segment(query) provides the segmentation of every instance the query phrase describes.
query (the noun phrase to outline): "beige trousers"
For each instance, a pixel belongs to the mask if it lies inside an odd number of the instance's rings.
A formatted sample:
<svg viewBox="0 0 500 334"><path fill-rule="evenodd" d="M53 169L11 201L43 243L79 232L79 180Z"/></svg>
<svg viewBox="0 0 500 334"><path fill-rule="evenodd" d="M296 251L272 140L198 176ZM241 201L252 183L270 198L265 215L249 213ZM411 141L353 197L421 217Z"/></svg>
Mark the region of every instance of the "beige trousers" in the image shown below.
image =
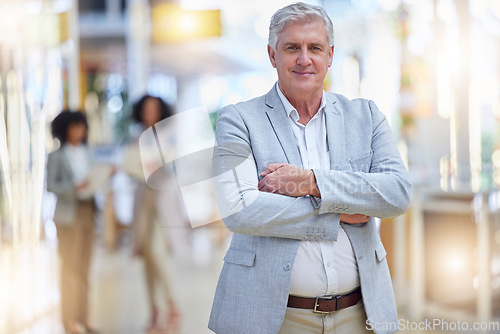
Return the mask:
<svg viewBox="0 0 500 334"><path fill-rule="evenodd" d="M60 286L62 318L64 325L75 321L86 322L88 319L88 293L89 289L88 276L94 236L94 219L95 207L93 201L86 201L77 203L77 209L74 221L72 225L57 225L58 247L61 263L61 269Z"/></svg>
<svg viewBox="0 0 500 334"><path fill-rule="evenodd" d="M173 294L167 269L170 265L163 234L159 225L156 221L152 221L148 227L150 237L142 251L142 255L144 260L144 265L148 290L149 299L152 304L156 304L155 300L158 295L158 290L159 290L166 295L165 302L173 298L172 294Z"/></svg>
<svg viewBox="0 0 500 334"><path fill-rule="evenodd" d="M366 329L366 317L363 302L361 301L354 306L343 309L339 311L324 315L315 313L311 310L288 307L286 311L284 321L278 334L302 334L306 333L311 334L350 334L373 333Z"/></svg>
<svg viewBox="0 0 500 334"><path fill-rule="evenodd" d="M165 296L164 301L172 299L173 292L171 287L169 273L168 275L169 259L167 255L167 246L163 230L165 227L160 226L158 221L157 202L158 191L152 189L143 184L137 191L134 211L134 247L138 248L139 252L143 258L149 299L151 304L155 306L158 295L158 291Z"/></svg>

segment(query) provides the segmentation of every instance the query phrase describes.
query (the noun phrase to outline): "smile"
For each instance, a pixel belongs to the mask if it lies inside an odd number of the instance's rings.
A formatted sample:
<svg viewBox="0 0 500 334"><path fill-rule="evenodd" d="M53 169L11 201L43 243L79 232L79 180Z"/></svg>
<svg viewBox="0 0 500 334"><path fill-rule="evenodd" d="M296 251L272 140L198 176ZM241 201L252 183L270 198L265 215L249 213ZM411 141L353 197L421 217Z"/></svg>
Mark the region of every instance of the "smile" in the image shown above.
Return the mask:
<svg viewBox="0 0 500 334"><path fill-rule="evenodd" d="M308 75L312 75L315 73L309 72L305 72L293 71L294 74L303 76Z"/></svg>

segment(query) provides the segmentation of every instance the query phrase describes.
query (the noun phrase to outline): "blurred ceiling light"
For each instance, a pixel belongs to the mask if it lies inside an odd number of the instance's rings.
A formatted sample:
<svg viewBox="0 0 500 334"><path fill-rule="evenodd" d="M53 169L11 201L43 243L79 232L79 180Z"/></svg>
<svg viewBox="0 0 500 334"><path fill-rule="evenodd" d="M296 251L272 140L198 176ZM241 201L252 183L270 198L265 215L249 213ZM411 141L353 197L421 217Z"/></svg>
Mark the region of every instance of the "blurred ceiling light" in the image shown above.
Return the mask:
<svg viewBox="0 0 500 334"><path fill-rule="evenodd" d="M203 38L220 36L222 31L220 16L220 10L203 10L189 11L185 10L176 4L170 3L161 3L152 7L152 39L154 43L167 43L184 42Z"/></svg>
<svg viewBox="0 0 500 334"><path fill-rule="evenodd" d="M180 17L179 20L179 24L181 31L187 34L191 34L197 30L198 28L198 22L194 14L190 13L186 13Z"/></svg>

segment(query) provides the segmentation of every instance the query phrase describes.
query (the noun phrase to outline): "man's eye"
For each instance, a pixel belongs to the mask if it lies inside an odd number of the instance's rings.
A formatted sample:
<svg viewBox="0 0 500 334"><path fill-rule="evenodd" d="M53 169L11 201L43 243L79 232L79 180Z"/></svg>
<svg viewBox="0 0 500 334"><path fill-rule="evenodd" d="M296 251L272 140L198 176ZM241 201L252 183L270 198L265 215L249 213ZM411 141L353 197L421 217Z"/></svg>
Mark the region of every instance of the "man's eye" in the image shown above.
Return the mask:
<svg viewBox="0 0 500 334"><path fill-rule="evenodd" d="M298 48L294 46L289 46L288 45L287 50L295 50Z"/></svg>

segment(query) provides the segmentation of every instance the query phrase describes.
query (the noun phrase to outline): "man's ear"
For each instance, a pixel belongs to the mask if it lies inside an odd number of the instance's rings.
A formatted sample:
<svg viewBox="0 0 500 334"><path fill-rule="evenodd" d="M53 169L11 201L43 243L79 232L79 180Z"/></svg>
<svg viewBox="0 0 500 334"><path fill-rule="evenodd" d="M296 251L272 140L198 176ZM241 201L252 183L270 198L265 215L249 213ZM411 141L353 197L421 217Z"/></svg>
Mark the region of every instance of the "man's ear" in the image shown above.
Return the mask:
<svg viewBox="0 0 500 334"><path fill-rule="evenodd" d="M329 50L329 63L328 67L330 67L332 65L334 50L334 45L332 45Z"/></svg>
<svg viewBox="0 0 500 334"><path fill-rule="evenodd" d="M274 68L276 68L275 51L270 45L267 45L267 49L269 57L270 60L273 67Z"/></svg>

